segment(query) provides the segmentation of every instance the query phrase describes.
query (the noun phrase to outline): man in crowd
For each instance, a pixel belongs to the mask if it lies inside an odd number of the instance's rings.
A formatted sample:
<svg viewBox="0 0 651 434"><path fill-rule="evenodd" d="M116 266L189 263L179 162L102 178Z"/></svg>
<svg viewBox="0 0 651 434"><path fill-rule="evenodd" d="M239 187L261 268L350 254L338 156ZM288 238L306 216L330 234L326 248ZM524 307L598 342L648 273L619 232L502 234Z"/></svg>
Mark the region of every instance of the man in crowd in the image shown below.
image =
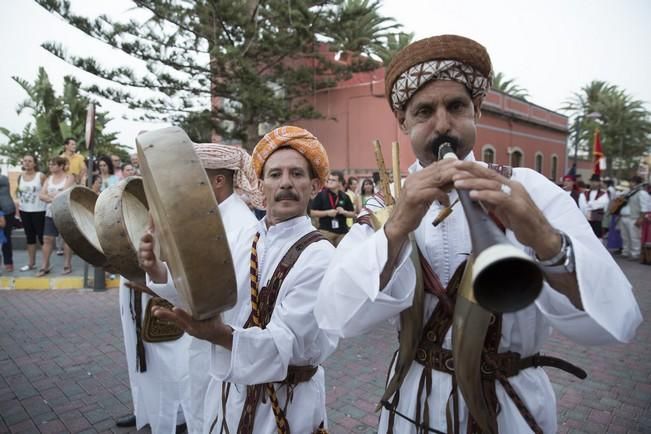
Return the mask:
<svg viewBox="0 0 651 434"><path fill-rule="evenodd" d="M565 175L563 178L563 190L569 193L571 197L575 202L580 209L584 209L586 206L586 200L584 195L582 195L575 181L575 177L571 175Z"/></svg>
<svg viewBox="0 0 651 434"><path fill-rule="evenodd" d="M121 320L129 380L133 406L133 413L121 417L116 420L117 427L135 427L139 430L149 424L152 433L174 434L178 429L180 433L187 424L188 429L192 418L191 386L188 356L193 338L187 334L172 336L158 342L144 342L143 337L147 310L152 297L159 296L170 300L173 304L177 301L176 293L168 294L157 294L145 286L134 282L128 282L120 276L119 299Z"/></svg>
<svg viewBox="0 0 651 434"><path fill-rule="evenodd" d="M622 256L634 260L639 260L641 251L641 229L644 212L651 212L651 198L642 186L643 178L636 175L629 180L631 190L626 195L627 200L626 205L620 210L620 220L618 223L622 238Z"/></svg>
<svg viewBox="0 0 651 434"><path fill-rule="evenodd" d="M327 239L336 247L349 229L346 219L355 217L354 207L348 195L343 191L344 177L342 172L338 171L332 171L327 178L326 188L321 191L311 203L311 216L319 219L318 229L324 236Z"/></svg>
<svg viewBox="0 0 651 434"><path fill-rule="evenodd" d="M257 221L245 203L235 191L236 189L244 194L259 207L263 203L258 179L250 164L251 157L240 147L208 143L194 145L194 150L208 176L218 205L223 226L230 246L238 240L246 228L253 226ZM192 433L200 433L204 431L204 404L206 392L210 379L210 342L192 337L189 348L181 353L188 356L189 382L189 409L187 417L188 430ZM158 295L178 306L181 302L175 290L164 286L158 288ZM128 285L137 289L148 290L132 283ZM153 235L147 235L146 240L153 240Z"/></svg>
<svg viewBox="0 0 651 434"><path fill-rule="evenodd" d="M451 327L457 292L468 287L469 279L462 279L466 261L473 248L464 209L459 206L436 228L431 224L441 210L457 198L456 188L468 191L471 200L478 201L504 226L507 239L542 268L546 280L535 302L517 312L491 315L481 356L488 364L482 368L480 398L487 405L485 425L500 433L557 432L554 391L544 370L534 368L552 362L580 374L579 370L557 359L536 356L554 327L581 345L631 340L642 318L628 281L590 229L573 200L552 182L533 170L522 168L498 171L474 160L473 149L481 105L489 87L493 69L486 48L467 38L447 34L414 42L397 54L386 71L385 92L402 131L408 135L417 161L412 165L398 201L384 225L372 227L374 220L361 217L341 243L321 285L314 313L321 328L345 338L371 331L383 321L400 318L400 350L390 369L379 426L379 433L454 432L479 432L478 426L453 384L454 366L468 362L461 353L460 360L452 358ZM449 142L460 160L437 160L440 145ZM379 209L380 201L366 207Z"/></svg>
<svg viewBox="0 0 651 434"><path fill-rule="evenodd" d="M140 168L139 164L138 155L137 153L133 153L131 154L130 155L130 161L135 170L136 174L136 175L140 175Z"/></svg>
<svg viewBox="0 0 651 434"><path fill-rule="evenodd" d="M69 164L67 172L68 173L73 175L75 179L75 183L78 184L84 185L85 182L87 169L84 158L81 154L77 152L77 145L74 138L66 138L63 147L63 151L59 156L65 157L68 161Z"/></svg>
<svg viewBox="0 0 651 434"><path fill-rule="evenodd" d="M584 208L582 208L589 223L592 228L595 235L600 239L602 235L602 221L609 202L608 194L605 190L601 188L601 180L599 175L593 174L590 180L590 189L584 192L586 203Z"/></svg>
<svg viewBox="0 0 651 434"><path fill-rule="evenodd" d="M313 312L318 286L335 249L313 227L307 214L308 202L318 193L329 172L327 154L317 139L307 131L296 127L281 127L265 135L252 153L253 166L262 183L267 212L263 220L248 228L231 247L238 285L238 300L235 307L220 317L211 320L197 321L181 309L156 309L154 314L162 319L174 321L195 337L208 341L212 347L211 368L212 379L206 395L204 431L250 433L290 432L301 433L315 433L325 422L325 390L323 369L318 365L333 351L336 343L317 327ZM154 256L152 239L143 239L139 254L142 266L148 273L152 290L159 292L172 283L165 266Z"/></svg>
<svg viewBox="0 0 651 434"><path fill-rule="evenodd" d="M110 156L113 166L114 170L114 174L117 178L121 180L125 177L122 172L122 164L121 159L117 154L116 156L115 154Z"/></svg>

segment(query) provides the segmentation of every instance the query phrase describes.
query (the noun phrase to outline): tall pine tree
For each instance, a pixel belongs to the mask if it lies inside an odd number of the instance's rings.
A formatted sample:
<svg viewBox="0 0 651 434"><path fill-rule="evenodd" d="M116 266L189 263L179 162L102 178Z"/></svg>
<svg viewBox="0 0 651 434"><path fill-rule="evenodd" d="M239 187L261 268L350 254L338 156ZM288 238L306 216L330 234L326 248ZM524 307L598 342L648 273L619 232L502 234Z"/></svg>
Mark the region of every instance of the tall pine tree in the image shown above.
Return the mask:
<svg viewBox="0 0 651 434"><path fill-rule="evenodd" d="M90 19L74 14L67 0L35 0L46 9L59 15L79 30L143 62L148 72L138 73L127 67L103 67L95 58L70 55L56 41L42 44L50 52L85 71L113 82L107 87L89 86L88 90L138 110L142 119L159 120L182 124L205 140L206 125L226 141L242 142L248 149L259 139L259 126L267 128L298 119L319 117L309 98L316 90L334 86L337 82L349 78L354 71L373 69L380 65L367 55L398 27L392 20L379 16L379 1L332 0L133 0L134 5L149 16L146 20L115 21L106 16ZM356 34L354 43L343 33L360 21L365 14L372 18L365 39ZM346 51L347 62L335 60L334 51Z"/></svg>

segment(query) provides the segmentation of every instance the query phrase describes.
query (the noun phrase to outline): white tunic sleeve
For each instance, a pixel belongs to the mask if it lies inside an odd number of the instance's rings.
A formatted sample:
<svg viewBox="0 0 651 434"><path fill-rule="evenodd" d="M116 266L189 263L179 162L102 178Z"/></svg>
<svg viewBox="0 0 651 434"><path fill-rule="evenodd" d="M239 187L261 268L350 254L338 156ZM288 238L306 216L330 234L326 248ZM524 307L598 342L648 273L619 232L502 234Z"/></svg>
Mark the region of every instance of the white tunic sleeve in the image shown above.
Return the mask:
<svg viewBox="0 0 651 434"><path fill-rule="evenodd" d="M256 384L281 381L286 377L288 365L318 365L336 349L337 339L318 329L313 312L319 284L334 250L328 242L320 241L307 248L302 254L282 284L270 322L264 330L258 327L243 328L234 325L232 352L216 345L212 347L211 373L220 381L242 384Z"/></svg>
<svg viewBox="0 0 651 434"><path fill-rule="evenodd" d="M167 280L163 283L154 283L148 274L146 274L146 286L149 288L160 297L165 299L175 306L183 308L187 310L187 307L179 295L177 290L174 285L171 273L166 263L164 263L167 273Z"/></svg>
<svg viewBox="0 0 651 434"><path fill-rule="evenodd" d="M554 328L578 343L587 345L607 343L617 341L628 342L633 338L635 331L641 320L641 313L632 292L632 288L624 274L600 241L594 235L589 225L570 197L535 171L520 169L520 181L526 186L531 196L552 226L565 233L570 237L575 254L576 274L584 311L575 308L566 296L555 290L546 283L540 296L536 301L537 306Z"/></svg>
<svg viewBox="0 0 651 434"><path fill-rule="evenodd" d="M380 275L386 263L388 254L388 242L383 228L375 232L367 225L355 224L339 245L336 254L321 283L315 311L316 320L321 328L340 337L348 337L362 334L378 323L394 317L411 305L416 281L414 267L409 258L411 251L410 243L404 246L391 279L384 288L380 289Z"/></svg>

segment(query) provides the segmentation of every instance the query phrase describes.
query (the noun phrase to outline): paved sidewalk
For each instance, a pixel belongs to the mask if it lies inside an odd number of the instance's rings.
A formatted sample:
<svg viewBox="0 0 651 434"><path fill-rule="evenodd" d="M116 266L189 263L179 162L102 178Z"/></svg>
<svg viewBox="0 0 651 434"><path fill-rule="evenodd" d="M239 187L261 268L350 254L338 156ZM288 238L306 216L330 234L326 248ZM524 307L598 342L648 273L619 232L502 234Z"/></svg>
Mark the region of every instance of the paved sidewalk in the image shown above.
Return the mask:
<svg viewBox="0 0 651 434"><path fill-rule="evenodd" d="M118 294L114 288L103 292L84 290L0 291L0 432L58 433L63 432L130 432L114 426L115 419L130 411L131 405L118 309ZM559 336L554 336L545 348L547 353L561 356L585 368L590 376L584 382L554 369L549 370L558 400L560 433L651 433L651 323L642 323L633 344L588 348L576 345ZM372 334L342 341L337 351L326 363L327 404L331 434L374 433L378 417L373 411L383 388L388 361L396 345L395 331L388 325L383 325ZM635 292L645 317L651 316L651 267L625 261L619 262L636 288Z"/></svg>
<svg viewBox="0 0 651 434"><path fill-rule="evenodd" d="M87 265L82 259L75 255L72 256L72 272L67 275L62 275L63 269L63 256L56 255L53 251L50 260L50 273L42 277L35 277L41 267L42 263L42 252L39 250L36 255L36 269L23 272L19 269L28 264L28 256L26 250L13 250L14 272L9 272L3 266L0 270L0 290L10 289L25 290L68 289L78 289L84 287L84 273L86 272L88 276L87 286L93 288L94 268ZM118 287L118 278L110 279L108 275L105 282L106 287Z"/></svg>

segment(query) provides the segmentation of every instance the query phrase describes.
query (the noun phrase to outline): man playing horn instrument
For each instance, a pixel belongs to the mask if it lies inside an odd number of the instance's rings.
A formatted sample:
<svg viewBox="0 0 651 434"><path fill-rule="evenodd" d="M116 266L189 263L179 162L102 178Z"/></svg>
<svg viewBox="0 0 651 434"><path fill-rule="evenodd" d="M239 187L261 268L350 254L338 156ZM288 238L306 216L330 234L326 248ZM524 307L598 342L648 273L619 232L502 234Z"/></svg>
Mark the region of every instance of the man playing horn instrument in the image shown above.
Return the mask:
<svg viewBox="0 0 651 434"><path fill-rule="evenodd" d="M181 309L168 310L156 309L154 314L162 319L174 321L191 334L210 343L212 352L210 371L213 377L206 395L204 432L268 433L277 431L281 433L318 433L325 421L325 397L324 370L318 365L335 349L336 343L318 328L313 313L319 283L335 249L316 231L307 215L308 202L319 192L328 173L328 157L320 142L308 131L295 127L281 127L264 136L253 150L252 165L262 184L267 214L263 220L249 227L230 245L238 283L238 301L234 308L215 319L198 321ZM151 245L141 247L142 262L151 279L150 286L155 292L172 281L162 263L154 257Z"/></svg>
<svg viewBox="0 0 651 434"><path fill-rule="evenodd" d="M452 432L476 432L480 429L469 415L467 404L456 392L455 367L465 361L452 359L450 328L464 263L472 249L464 208L459 207L436 228L431 221L458 196L452 188L469 190L471 200L480 201L502 224L510 241L541 265L546 280L535 302L522 310L492 316L483 352L481 382L492 419L484 431L507 433L556 432L556 413L554 393L545 371L534 368L550 362L579 374L580 370L560 360L537 356L553 327L582 345L631 340L642 318L628 281L598 240L571 198L539 173L522 167L499 173L474 160L473 151L481 105L489 87L492 73L491 61L484 47L468 38L446 35L416 41L397 54L387 69L385 85L387 98L402 130L408 135L417 160L411 167L400 196L384 226L374 229L360 220L343 239L321 285L314 313L321 328L345 338L372 330L379 322L400 317L400 350L392 366L379 425L379 433ZM459 160L437 160L439 145L450 142ZM374 204L376 209L383 206L378 199Z"/></svg>

